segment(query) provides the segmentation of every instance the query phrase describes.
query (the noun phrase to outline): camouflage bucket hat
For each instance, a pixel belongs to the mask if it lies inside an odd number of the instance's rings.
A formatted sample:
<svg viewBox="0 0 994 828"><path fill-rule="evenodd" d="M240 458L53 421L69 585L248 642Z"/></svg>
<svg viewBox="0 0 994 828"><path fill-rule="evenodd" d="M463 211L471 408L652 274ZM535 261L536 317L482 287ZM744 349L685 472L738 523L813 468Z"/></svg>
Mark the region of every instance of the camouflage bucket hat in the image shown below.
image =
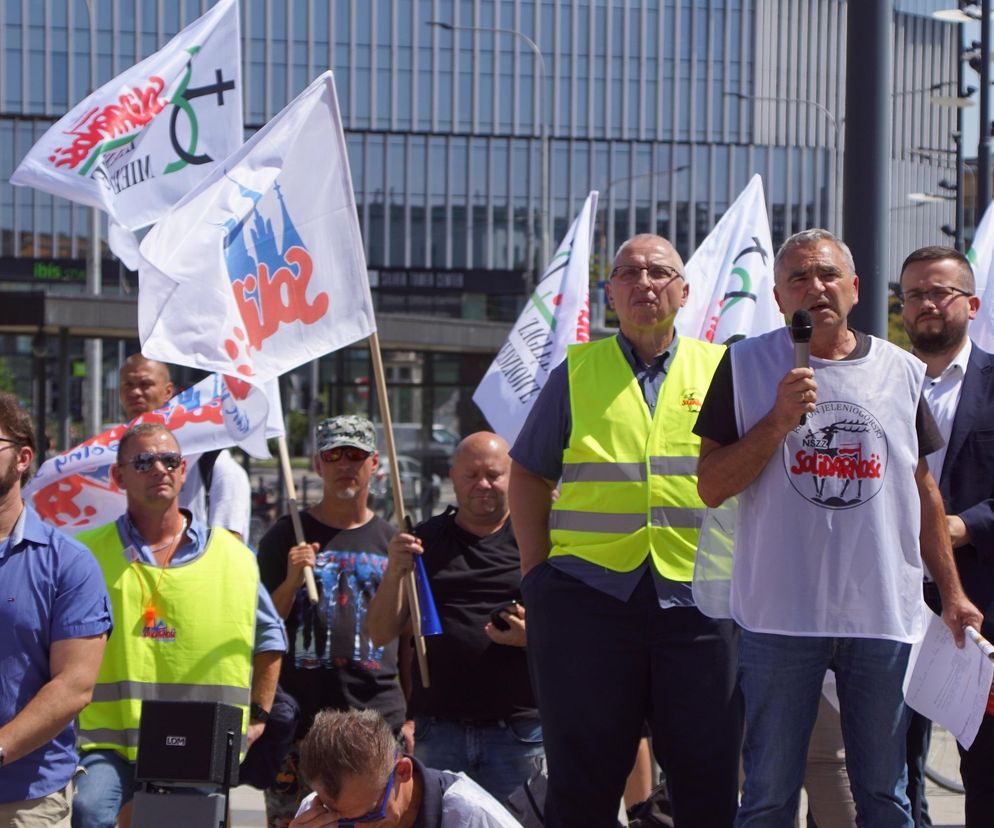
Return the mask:
<svg viewBox="0 0 994 828"><path fill-rule="evenodd" d="M324 420L315 427L315 444L318 452L342 446L353 446L369 452L376 452L376 442L374 425L371 421L363 417L355 415L341 415Z"/></svg>

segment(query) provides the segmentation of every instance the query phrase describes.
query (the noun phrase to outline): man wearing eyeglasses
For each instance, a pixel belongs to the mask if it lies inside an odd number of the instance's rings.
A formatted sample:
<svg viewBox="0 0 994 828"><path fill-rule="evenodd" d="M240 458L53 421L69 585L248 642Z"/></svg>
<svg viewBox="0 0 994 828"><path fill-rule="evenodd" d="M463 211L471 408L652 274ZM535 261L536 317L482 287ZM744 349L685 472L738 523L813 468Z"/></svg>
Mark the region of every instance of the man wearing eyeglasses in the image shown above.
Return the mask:
<svg viewBox="0 0 994 828"><path fill-rule="evenodd" d="M909 354L887 342L852 330L847 319L858 298L859 281L849 247L826 230L811 228L785 240L774 260L775 298L789 319L802 308L811 315L811 367L794 367L794 348L787 327L734 344L717 370L696 427L702 437L698 484L703 499L712 508L737 495L730 595L730 613L743 628L737 674L745 703L744 788L736 825L740 828L794 824L808 745L827 668L835 671L847 765L859 824L883 828L911 828L913 822L905 788L907 712L901 687L911 646L924 632L920 597L923 559L942 590L946 622L961 647L965 623L980 624L981 615L963 592L955 571L941 499L924 457L943 444L921 394L924 367Z"/></svg>
<svg viewBox="0 0 994 828"><path fill-rule="evenodd" d="M130 825L130 806L136 787L134 773L141 702L146 699L212 701L238 705L243 710L242 754L262 733L271 707L286 639L282 622L260 580L253 553L232 534L221 527L207 527L178 505L187 467L176 439L164 425L150 423L130 427L119 440L117 463L110 468L113 480L127 495L127 511L115 521L77 536L96 557L108 588L117 627L104 656L92 702L80 715L79 739L85 773L80 779L71 823L78 828L110 828Z"/></svg>
<svg viewBox="0 0 994 828"><path fill-rule="evenodd" d="M938 485L947 513L947 525L958 573L968 598L984 612L983 636L994 640L994 357L971 342L967 326L979 311L972 268L964 255L950 247L932 246L913 251L903 263L901 277L902 319L916 355L925 365L923 392L946 444L925 458ZM986 715L970 750L961 750L961 773L966 791L966 826L973 828L989 823L994 810L994 716ZM923 759L927 753L929 722L915 712L909 734L909 774L916 784L910 792L913 807L924 807ZM936 582L926 573L923 596L934 611L942 613L942 600Z"/></svg>
<svg viewBox="0 0 994 828"><path fill-rule="evenodd" d="M186 480L180 494L180 506L190 511L195 518L206 525L222 527L247 540L251 513L251 488L247 474L228 449L206 452L188 466ZM127 358L121 368L119 378L119 391L122 408L129 420L163 406L175 393L168 366L161 362L146 359L141 353L134 353Z"/></svg>
<svg viewBox="0 0 994 828"><path fill-rule="evenodd" d="M342 415L323 420L315 429L315 469L323 481L322 500L300 515L305 542L298 545L289 515L282 516L260 541L259 563L262 580L287 626L290 648L282 667L280 683L297 700L302 710L297 736L304 736L317 712L326 708L341 710L372 708L380 713L398 734L404 722L406 703L398 681L397 640L380 647L373 642L368 626L367 608L386 570L388 544L395 530L368 507L369 483L379 463L373 423L362 416ZM265 792L267 816L270 828L286 828L309 789L299 775L296 744L284 761L275 785ZM303 571L306 565L313 567L320 602L311 606L306 594Z"/></svg>
<svg viewBox="0 0 994 828"><path fill-rule="evenodd" d="M86 549L39 519L36 512L21 499L21 488L28 480L36 445L31 419L11 393L0 393L0 630L0 811L0 825L68 827L77 763L73 719L90 700L112 621L108 597L99 569Z"/></svg>
<svg viewBox="0 0 994 828"><path fill-rule="evenodd" d="M680 257L666 238L640 234L623 243L616 256L606 292L621 324L617 337L570 347L566 361L552 372L512 449L510 506L522 563L521 591L528 614L528 655L539 703L549 774L546 825L591 828L614 825L628 774L632 770L644 721L650 725L653 750L665 772L676 825L730 827L736 810L742 709L735 688L736 635L731 621L706 618L695 606L690 586L704 506L695 488L699 440L691 430L724 348L678 335L673 322L689 291ZM552 490L561 477L560 496L553 505Z"/></svg>
<svg viewBox="0 0 994 828"><path fill-rule="evenodd" d="M309 780L314 791L304 800L290 828L345 828L356 825L370 825L379 828L510 828L520 826L489 794L464 774L428 768L412 756L398 754L390 725L374 710L344 712L326 711L319 713L300 750L301 773Z"/></svg>

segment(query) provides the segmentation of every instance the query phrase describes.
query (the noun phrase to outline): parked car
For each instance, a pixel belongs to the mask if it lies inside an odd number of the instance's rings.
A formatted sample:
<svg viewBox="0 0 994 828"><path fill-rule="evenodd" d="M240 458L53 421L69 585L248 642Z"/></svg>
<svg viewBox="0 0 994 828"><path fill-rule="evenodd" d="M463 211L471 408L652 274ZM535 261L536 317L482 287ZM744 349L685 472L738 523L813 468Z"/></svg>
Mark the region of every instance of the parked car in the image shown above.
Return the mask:
<svg viewBox="0 0 994 828"><path fill-rule="evenodd" d="M392 428L397 452L420 462L427 473L442 476L447 475L456 446L459 440L458 436L449 429L438 424L432 426L430 439L426 439L421 425L417 423L394 423ZM386 446L382 425L378 424L376 428L377 444L383 457Z"/></svg>
<svg viewBox="0 0 994 828"><path fill-rule="evenodd" d="M405 509L416 523L431 515L440 498L441 478L436 474L426 473L418 460L408 455L400 454L397 458ZM389 460L384 451L380 456L380 463L370 482L370 507L387 519L393 516L394 510L393 491Z"/></svg>

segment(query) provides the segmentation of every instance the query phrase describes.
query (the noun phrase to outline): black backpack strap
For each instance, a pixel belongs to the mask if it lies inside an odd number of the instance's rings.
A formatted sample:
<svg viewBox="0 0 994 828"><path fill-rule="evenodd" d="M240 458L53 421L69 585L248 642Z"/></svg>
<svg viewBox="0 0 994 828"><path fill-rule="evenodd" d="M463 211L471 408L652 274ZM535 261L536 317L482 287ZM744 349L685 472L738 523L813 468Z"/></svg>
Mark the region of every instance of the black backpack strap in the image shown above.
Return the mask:
<svg viewBox="0 0 994 828"><path fill-rule="evenodd" d="M203 483L205 503L205 518L208 525L210 524L210 490L213 474L215 464L222 450L212 450L201 455L197 462L197 466Z"/></svg>

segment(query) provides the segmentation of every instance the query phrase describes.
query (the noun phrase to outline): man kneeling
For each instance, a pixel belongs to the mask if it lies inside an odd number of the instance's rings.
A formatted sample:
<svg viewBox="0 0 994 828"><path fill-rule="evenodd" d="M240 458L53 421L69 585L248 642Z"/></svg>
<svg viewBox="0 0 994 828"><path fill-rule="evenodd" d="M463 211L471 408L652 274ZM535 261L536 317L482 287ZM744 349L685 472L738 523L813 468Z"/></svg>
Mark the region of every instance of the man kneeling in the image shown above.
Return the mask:
<svg viewBox="0 0 994 828"><path fill-rule="evenodd" d="M425 828L506 828L519 825L490 795L465 775L427 768L414 758L400 753L389 724L374 710L326 711L318 714L300 749L300 771L315 792L303 800L290 828L317 828L371 823L384 828L405 828L416 824Z"/></svg>

